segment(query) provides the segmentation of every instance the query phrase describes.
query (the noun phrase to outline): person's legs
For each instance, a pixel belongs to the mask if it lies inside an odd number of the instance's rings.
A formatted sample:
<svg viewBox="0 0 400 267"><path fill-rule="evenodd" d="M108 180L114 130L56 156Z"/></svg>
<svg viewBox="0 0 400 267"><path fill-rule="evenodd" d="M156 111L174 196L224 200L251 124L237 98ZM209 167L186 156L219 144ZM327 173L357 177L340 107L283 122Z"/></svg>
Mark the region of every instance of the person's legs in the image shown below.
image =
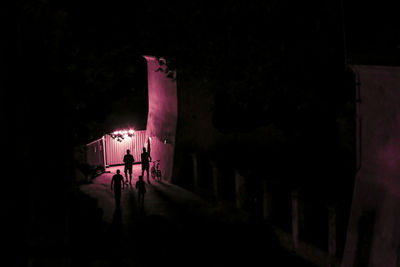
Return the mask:
<svg viewBox="0 0 400 267"><path fill-rule="evenodd" d="M140 193L140 198L142 200L140 200L142 208L144 205L144 193Z"/></svg>
<svg viewBox="0 0 400 267"><path fill-rule="evenodd" d="M148 183L150 183L149 178L149 167L148 166L146 167L147 179Z"/></svg>
<svg viewBox="0 0 400 267"><path fill-rule="evenodd" d="M131 185L132 175L132 166L129 170L129 182Z"/></svg>
<svg viewBox="0 0 400 267"><path fill-rule="evenodd" d="M128 172L127 166L126 165L124 169L125 177L126 182L128 182L128 176L127 172Z"/></svg>
<svg viewBox="0 0 400 267"><path fill-rule="evenodd" d="M142 192L138 192L138 206L141 207L144 205L143 193Z"/></svg>

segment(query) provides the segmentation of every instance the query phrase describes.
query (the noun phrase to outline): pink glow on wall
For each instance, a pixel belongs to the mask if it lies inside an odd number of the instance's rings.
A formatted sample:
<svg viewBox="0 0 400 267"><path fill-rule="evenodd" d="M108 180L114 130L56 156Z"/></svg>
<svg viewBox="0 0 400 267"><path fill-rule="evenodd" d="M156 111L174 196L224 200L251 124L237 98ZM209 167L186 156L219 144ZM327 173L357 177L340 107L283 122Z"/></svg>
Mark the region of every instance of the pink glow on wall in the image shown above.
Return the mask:
<svg viewBox="0 0 400 267"><path fill-rule="evenodd" d="M140 162L141 158L140 156L145 142L146 135L146 131L135 131L135 135L131 137L126 138L119 140L112 138L111 135L105 135L105 141L106 163L108 165L112 165L123 164L123 157L126 153L126 150L129 149L134 158L136 162Z"/></svg>
<svg viewBox="0 0 400 267"><path fill-rule="evenodd" d="M166 59L159 59L149 56L143 56L147 60L148 72L148 85L149 107L146 132L146 139L150 142L151 154L152 160L160 160L160 167L163 172L163 179L171 182L172 175L177 119L177 96L176 73L172 72L167 72Z"/></svg>

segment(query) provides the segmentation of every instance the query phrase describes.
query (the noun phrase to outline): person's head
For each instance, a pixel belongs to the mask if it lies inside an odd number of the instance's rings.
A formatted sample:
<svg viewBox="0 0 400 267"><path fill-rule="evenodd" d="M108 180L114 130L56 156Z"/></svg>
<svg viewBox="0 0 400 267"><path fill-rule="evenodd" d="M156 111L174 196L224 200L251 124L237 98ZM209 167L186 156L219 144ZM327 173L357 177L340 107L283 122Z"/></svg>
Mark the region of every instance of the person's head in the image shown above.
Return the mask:
<svg viewBox="0 0 400 267"><path fill-rule="evenodd" d="M143 148L143 152L146 152L146 148L144 146Z"/></svg>
<svg viewBox="0 0 400 267"><path fill-rule="evenodd" d="M120 170L118 168L117 170L117 174L120 174Z"/></svg>
<svg viewBox="0 0 400 267"><path fill-rule="evenodd" d="M128 148L126 152L128 154L130 154L130 150Z"/></svg>
<svg viewBox="0 0 400 267"><path fill-rule="evenodd" d="M139 180L143 180L143 176L139 176Z"/></svg>

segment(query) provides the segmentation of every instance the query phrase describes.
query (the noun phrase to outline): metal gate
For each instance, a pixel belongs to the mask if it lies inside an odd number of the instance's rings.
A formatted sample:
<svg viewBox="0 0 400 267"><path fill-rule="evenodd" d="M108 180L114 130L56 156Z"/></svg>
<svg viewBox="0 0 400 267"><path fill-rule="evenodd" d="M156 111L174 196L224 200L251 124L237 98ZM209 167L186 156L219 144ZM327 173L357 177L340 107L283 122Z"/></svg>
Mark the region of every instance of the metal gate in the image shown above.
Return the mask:
<svg viewBox="0 0 400 267"><path fill-rule="evenodd" d="M90 143L86 145L86 160L88 164L94 167L103 166L105 166L104 154L104 150L103 139L101 138L97 140Z"/></svg>
<svg viewBox="0 0 400 267"><path fill-rule="evenodd" d="M143 147L145 143L146 131L144 130L142 131L135 131L135 135L132 137L128 137L122 140L121 142L114 139L109 135L105 135L106 166L123 164L123 158L126 153L126 150L129 149L135 160L135 162L141 162L141 155Z"/></svg>

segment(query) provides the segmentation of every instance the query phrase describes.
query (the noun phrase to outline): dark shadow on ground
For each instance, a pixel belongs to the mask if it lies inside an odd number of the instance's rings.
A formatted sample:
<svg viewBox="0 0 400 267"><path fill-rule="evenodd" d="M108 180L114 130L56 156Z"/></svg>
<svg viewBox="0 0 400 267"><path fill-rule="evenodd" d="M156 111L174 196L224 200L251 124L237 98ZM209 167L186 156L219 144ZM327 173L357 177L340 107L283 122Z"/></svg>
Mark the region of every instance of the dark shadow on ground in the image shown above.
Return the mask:
<svg viewBox="0 0 400 267"><path fill-rule="evenodd" d="M31 266L59 266L48 260L57 257L63 258L68 266L176 266L257 266L261 265L270 266L314 266L288 253L279 247L277 238L267 222L230 222L209 218L202 218L200 213L193 212L189 209L184 209L182 203L174 202L165 194L158 192L168 205L171 205L171 209L178 210L184 223L179 225L158 214L149 214L144 210L140 210L137 205L133 205L135 220L128 225L124 225L123 220L124 210L115 209L111 226L102 221L102 210L98 208L97 201L81 192L77 191L72 195L70 208L68 244L65 246L47 250L44 248L40 256L33 255L34 261ZM128 237L124 229L127 228L132 229ZM53 253L54 249L59 251L56 257Z"/></svg>

